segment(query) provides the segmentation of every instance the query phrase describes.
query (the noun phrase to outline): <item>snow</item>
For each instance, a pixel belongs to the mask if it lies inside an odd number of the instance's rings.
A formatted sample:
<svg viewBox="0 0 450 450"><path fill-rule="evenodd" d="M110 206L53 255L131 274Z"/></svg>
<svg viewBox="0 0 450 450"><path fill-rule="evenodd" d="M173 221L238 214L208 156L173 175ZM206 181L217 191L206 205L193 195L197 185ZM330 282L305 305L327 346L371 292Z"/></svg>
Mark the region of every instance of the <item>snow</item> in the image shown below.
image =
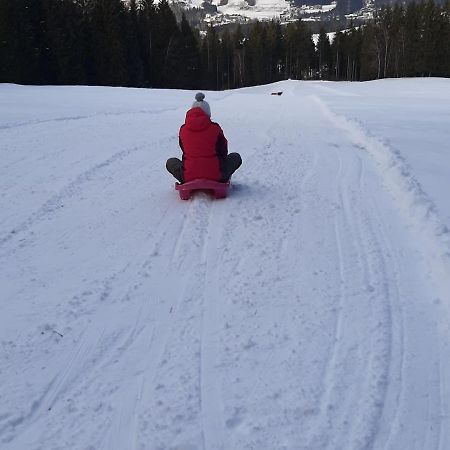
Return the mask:
<svg viewBox="0 0 450 450"><path fill-rule="evenodd" d="M227 4L222 5L220 0L216 0L212 2L217 6L219 13L228 16L238 16L253 19L263 20L281 18L289 14L293 10L299 10L301 14L306 15L327 13L336 8L336 2L329 3L331 4L310 6L304 5L298 8L293 6L285 0L256 0L254 6L250 6L245 0L228 0ZM302 20L311 20L310 17L302 17ZM312 20L317 20L317 18L313 18Z"/></svg>
<svg viewBox="0 0 450 450"><path fill-rule="evenodd" d="M338 3L334 1L329 4L319 5L302 5L300 8L301 13L304 14L317 14L326 13L336 9Z"/></svg>
<svg viewBox="0 0 450 450"><path fill-rule="evenodd" d="M229 0L226 5L220 5L220 0L214 2L216 4L220 13L228 15L238 15L252 19L257 19L261 20L265 19L278 18L283 14L290 10L290 4L285 0L256 0L255 5L250 7L245 0Z"/></svg>
<svg viewBox="0 0 450 450"><path fill-rule="evenodd" d="M450 209L448 199L450 188L450 79L407 79L356 83L286 81L262 87L207 93L214 119L223 126L232 151L240 151L244 164L235 175L228 199L215 201L203 193L186 202L180 200L164 167L166 158L178 155L178 128L195 93L189 91L86 87L35 87L0 85L0 447L6 450L41 449L380 449L450 449L449 399L450 395Z"/></svg>
<svg viewBox="0 0 450 450"><path fill-rule="evenodd" d="M338 32L329 32L325 34L327 34L330 44L332 44L334 40L337 33ZM316 47L318 43L320 34L319 33L315 33L313 34L312 35L312 39ZM340 30L340 33L344 33L342 34L348 33L353 30L356 30L360 27L354 27L351 29L346 29Z"/></svg>
<svg viewBox="0 0 450 450"><path fill-rule="evenodd" d="M226 5L220 0L213 0L212 4L216 6L219 13L227 16L235 16L244 17L250 19L256 19L260 20L276 18L280 18L281 15L287 12L291 9L290 3L286 0L255 0L255 5L251 6L244 0L228 0ZM189 0L189 4L193 7L199 8L205 2L202 0Z"/></svg>
<svg viewBox="0 0 450 450"><path fill-rule="evenodd" d="M320 34L318 33L316 33L312 35L312 39L316 47L318 43ZM337 32L328 32L330 33L326 33L328 37L330 43L332 43L334 40L336 33Z"/></svg>

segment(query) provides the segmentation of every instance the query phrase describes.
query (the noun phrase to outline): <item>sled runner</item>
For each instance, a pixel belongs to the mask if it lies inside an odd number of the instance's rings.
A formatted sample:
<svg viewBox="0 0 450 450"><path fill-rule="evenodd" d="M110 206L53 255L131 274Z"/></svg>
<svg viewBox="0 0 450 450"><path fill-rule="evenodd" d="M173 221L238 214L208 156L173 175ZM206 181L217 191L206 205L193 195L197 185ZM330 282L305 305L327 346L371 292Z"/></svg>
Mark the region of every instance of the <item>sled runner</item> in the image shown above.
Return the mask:
<svg viewBox="0 0 450 450"><path fill-rule="evenodd" d="M179 193L181 200L189 200L193 192L197 190L207 191L212 193L216 199L223 198L227 197L227 192L230 185L230 181L224 183L206 179L199 179L191 181L182 184L178 183L175 184L175 188Z"/></svg>

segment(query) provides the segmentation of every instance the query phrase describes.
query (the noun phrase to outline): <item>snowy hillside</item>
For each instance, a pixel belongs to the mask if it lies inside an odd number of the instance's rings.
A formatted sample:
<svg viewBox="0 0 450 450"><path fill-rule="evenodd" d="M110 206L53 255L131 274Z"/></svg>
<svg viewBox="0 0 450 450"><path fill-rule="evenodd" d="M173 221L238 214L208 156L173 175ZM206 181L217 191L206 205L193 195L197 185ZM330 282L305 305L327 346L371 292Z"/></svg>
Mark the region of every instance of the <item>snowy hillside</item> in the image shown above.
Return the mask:
<svg viewBox="0 0 450 450"><path fill-rule="evenodd" d="M450 448L450 200L450 79L407 79L362 83L286 82L234 91L207 93L214 119L222 125L232 150L241 153L244 163L235 175L229 199L213 201L204 193L182 203L164 166L168 156L179 156L177 132L194 94L187 91L81 87L31 87L0 85L0 442L1 450L266 449L389 449L445 450ZM282 96L268 95L273 91L284 91Z"/></svg>
<svg viewBox="0 0 450 450"><path fill-rule="evenodd" d="M218 13L229 16L233 15L237 15L248 18L257 19L264 19L279 18L281 14L288 12L291 8L290 2L286 0L213 0L209 3L217 7ZM204 0L186 0L187 5L199 8L204 4Z"/></svg>
<svg viewBox="0 0 450 450"><path fill-rule="evenodd" d="M236 14L253 19L279 18L283 13L287 13L290 9L291 6L289 2L285 0L256 0L248 2L245 0L229 0L225 2L220 0L217 1L218 10L220 13L230 15Z"/></svg>

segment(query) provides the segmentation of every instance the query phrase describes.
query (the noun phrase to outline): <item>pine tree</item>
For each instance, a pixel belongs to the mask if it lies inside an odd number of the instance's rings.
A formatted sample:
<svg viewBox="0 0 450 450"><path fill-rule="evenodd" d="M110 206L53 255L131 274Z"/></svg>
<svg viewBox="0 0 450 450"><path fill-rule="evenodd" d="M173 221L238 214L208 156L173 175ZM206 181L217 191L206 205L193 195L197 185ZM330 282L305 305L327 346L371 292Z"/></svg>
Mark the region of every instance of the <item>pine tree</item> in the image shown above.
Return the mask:
<svg viewBox="0 0 450 450"><path fill-rule="evenodd" d="M440 62L438 59L441 33L440 24L440 8L438 8L432 0L428 0L423 6L422 17L422 28L423 32L421 41L420 58L422 64L420 71L422 76L434 76L439 72L438 67Z"/></svg>
<svg viewBox="0 0 450 450"><path fill-rule="evenodd" d="M144 85L144 69L141 54L139 33L138 10L136 0L130 0L126 17L126 33L125 37L128 72L129 77L128 82L129 86L139 87Z"/></svg>
<svg viewBox="0 0 450 450"><path fill-rule="evenodd" d="M183 13L180 28L180 37L181 47L180 58L178 62L178 78L177 87L184 89L195 89L200 87L199 83L200 79L200 53L197 39L184 14Z"/></svg>
<svg viewBox="0 0 450 450"><path fill-rule="evenodd" d="M7 82L24 83L29 82L30 77L29 68L30 63L24 50L29 49L24 38L23 22L20 16L25 3L24 1L14 0L0 0L0 82Z"/></svg>
<svg viewBox="0 0 450 450"><path fill-rule="evenodd" d="M153 86L155 81L157 72L156 67L155 43L156 27L156 8L154 5L153 0L141 0L139 4L138 13L138 29L139 47L143 68L144 86Z"/></svg>
<svg viewBox="0 0 450 450"><path fill-rule="evenodd" d="M420 37L418 33L418 27L416 21L417 15L415 14L416 6L415 4L410 4L403 8L402 9L402 15L400 19L400 23L398 35L398 39L399 67L399 72L400 76L407 76L415 72L413 67L414 61L411 57L411 52L414 54L417 50L412 49L417 48Z"/></svg>
<svg viewBox="0 0 450 450"><path fill-rule="evenodd" d="M335 35L332 43L331 44L331 57L332 71L331 78L335 80L340 80L341 75L342 71L341 72L342 56L342 34L339 30Z"/></svg>
<svg viewBox="0 0 450 450"><path fill-rule="evenodd" d="M321 27L317 44L317 67L320 80L321 79L329 79L330 75L331 65L331 45L327 34L324 28Z"/></svg>
<svg viewBox="0 0 450 450"><path fill-rule="evenodd" d="M31 84L49 83L53 81L51 75L45 21L43 15L43 6L41 0L0 0L0 26L2 67L0 72L4 80L18 83Z"/></svg>
<svg viewBox="0 0 450 450"><path fill-rule="evenodd" d="M125 24L126 20L124 4L119 0L89 0L88 3L89 10L88 11L90 22L90 43L92 50L92 61L94 76L94 83L101 85L123 86L127 84L128 78L127 61L125 51Z"/></svg>
<svg viewBox="0 0 450 450"><path fill-rule="evenodd" d="M312 38L311 30L300 20L296 22L288 25L286 29L285 40L286 38L286 69L285 78L304 79L312 77L311 70L313 66L313 61L315 57L315 47Z"/></svg>
<svg viewBox="0 0 450 450"><path fill-rule="evenodd" d="M250 32L248 41L246 43L249 73L249 80L252 85L258 85L268 83L270 80L270 60L268 60L267 49L267 31L265 26L257 20Z"/></svg>
<svg viewBox="0 0 450 450"><path fill-rule="evenodd" d="M212 90L216 90L220 89L220 60L219 49L220 45L218 37L214 27L208 26L206 37L203 40L201 49L202 73L202 86L207 89Z"/></svg>
<svg viewBox="0 0 450 450"><path fill-rule="evenodd" d="M266 54L269 61L269 66L270 70L269 81L272 82L282 79L284 72L284 41L280 22L271 20L267 27L267 45Z"/></svg>
<svg viewBox="0 0 450 450"><path fill-rule="evenodd" d="M222 89L229 89L233 87L233 76L234 50L233 39L228 29L226 29L222 35L220 42L220 49L222 65L222 70L221 85Z"/></svg>
<svg viewBox="0 0 450 450"><path fill-rule="evenodd" d="M353 25L347 34L346 32L345 38L347 46L347 58L346 79L349 81L356 81L360 80L361 55L362 43L362 34L360 29L356 29Z"/></svg>
<svg viewBox="0 0 450 450"><path fill-rule="evenodd" d="M175 16L172 11L167 0L161 0L158 5L156 12L155 25L156 32L153 34L152 41L154 44L154 60L155 67L153 72L154 76L154 85L157 87L176 87L177 68L177 62L181 56L180 33L177 24Z"/></svg>
<svg viewBox="0 0 450 450"><path fill-rule="evenodd" d="M450 77L450 0L447 0L442 9L442 16L443 26L441 39L442 43L442 53L440 57L442 60L442 65L441 76Z"/></svg>
<svg viewBox="0 0 450 450"><path fill-rule="evenodd" d="M85 39L86 31L85 22L83 18L83 11L80 5L70 0L63 0L59 2L50 1L46 2L45 9L45 13L47 25L48 45L51 52L54 63L54 78L58 84L86 84L88 80L86 72L86 65L87 43Z"/></svg>
<svg viewBox="0 0 450 450"><path fill-rule="evenodd" d="M220 37L216 29L209 27L205 38L201 39L182 15L180 28L167 1L163 0L155 7L152 0L131 0L127 3L119 0L0 0L0 81L31 84L91 84L220 89L272 82L284 78L311 78L315 73L321 78L333 78L339 80L361 80L397 76L450 76L450 0L441 5L429 0L416 4L383 8L374 19L358 29L352 27L344 33L337 33L331 46L324 29L320 30L316 51L309 27L301 20L282 28L279 22L257 22L248 28L248 37L244 38L240 25L231 33L226 29Z"/></svg>
<svg viewBox="0 0 450 450"><path fill-rule="evenodd" d="M246 84L246 61L244 44L244 38L241 27L239 24L231 37L233 52L233 87L237 88L242 87Z"/></svg>
<svg viewBox="0 0 450 450"><path fill-rule="evenodd" d="M382 56L381 43L378 38L378 31L374 23L368 23L364 28L363 36L361 46L361 67L360 80L370 80L380 78L382 65Z"/></svg>

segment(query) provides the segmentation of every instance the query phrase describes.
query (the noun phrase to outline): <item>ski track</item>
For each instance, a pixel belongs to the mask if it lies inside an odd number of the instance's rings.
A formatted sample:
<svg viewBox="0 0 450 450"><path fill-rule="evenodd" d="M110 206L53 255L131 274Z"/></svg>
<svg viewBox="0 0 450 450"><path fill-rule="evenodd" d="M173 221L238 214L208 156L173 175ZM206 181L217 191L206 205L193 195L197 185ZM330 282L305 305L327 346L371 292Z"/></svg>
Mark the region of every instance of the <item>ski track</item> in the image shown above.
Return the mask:
<svg viewBox="0 0 450 450"><path fill-rule="evenodd" d="M62 207L65 200L79 194L82 188L83 184L89 182L98 175L98 172L119 161L131 153L143 149L142 148L132 148L121 151L104 161L92 167L88 170L81 174L73 181L68 184L55 195L49 199L35 212L21 224L17 226L7 235L1 238L0 239L0 247L11 239L32 227L36 222L48 217L52 213Z"/></svg>
<svg viewBox="0 0 450 450"><path fill-rule="evenodd" d="M57 188L31 213L0 238L0 261L21 267L17 283L24 281L23 289L8 283L8 293L23 302L31 289L33 293L26 313L16 313L22 322L35 325L1 342L5 357L0 374L6 381L0 389L0 441L2 449L114 449L121 450L330 449L446 449L449 443L445 428L448 400L444 384L448 351L440 341L436 317L424 307L433 300L423 287L436 288L444 299L447 286L438 276L447 270L447 234L432 205L408 171L403 170L400 156L360 128L332 111L324 99L333 89L286 83L282 97L269 97L267 87L218 95L214 106L226 116L223 126L234 150L242 152L244 165L234 178L228 199L216 201L201 192L185 203L179 200L161 166L176 142L174 134L163 134L101 155ZM166 115L169 120L179 113L179 107L126 112L100 113L4 125L0 129L5 134L27 126L52 127L60 122L89 123L102 117L102 127L116 116ZM46 251L61 256L61 270L35 275ZM89 260L80 241L85 237L94 250ZM258 113L252 105L253 95L261 96ZM273 116L274 101L286 105ZM49 295L62 298L54 304L46 300ZM236 97L242 102L238 112L234 108ZM325 122L328 133L316 133ZM144 151L148 146L157 150L150 156ZM91 208L97 212L92 218L85 213ZM74 214L85 219L72 223ZM438 264L427 266L439 254ZM415 207L426 214L412 214ZM418 236L417 248L409 247Z"/></svg>
<svg viewBox="0 0 450 450"><path fill-rule="evenodd" d="M221 411L222 404L217 382L217 375L215 370L217 349L216 342L216 333L220 323L214 302L218 295L218 280L222 259L222 255L218 253L224 220L224 210L219 203L220 212L215 203L211 208L207 230L207 239L202 258L206 266L205 281L203 296L202 333L201 338L201 365L200 369L201 385L201 401L204 447L210 449L222 449L224 440L223 435Z"/></svg>
<svg viewBox="0 0 450 450"><path fill-rule="evenodd" d="M408 352L410 343L405 339L416 340L418 335L422 336L426 342L434 341L433 348L439 348L436 336L430 335L430 329L422 325L422 330L414 329L401 319L401 309L397 313L394 320L392 313L393 303L397 309L401 308L401 299L397 286L405 286L397 281L393 283L384 282L385 294L383 298L389 300L385 307L386 316L384 323L398 322L396 329L402 332L394 339L390 337L391 345L386 347L385 356L392 354L392 347L398 347L398 354L384 359L390 359L397 362L396 370L401 373L400 377L401 383L397 389L394 412L394 425L390 432L386 445L387 448L404 448L407 444L392 443L394 431L399 432L399 427L404 427L404 418L401 426L398 422L401 413L407 416L412 408L408 405L407 392L403 386L405 378L411 384L406 374L405 359L412 359ZM417 199L411 202L419 211L430 202L417 183L412 177L410 171L401 167L402 161L394 150L392 156L386 156L389 150L369 136L363 138L363 134L355 125L351 124L332 112L324 103L314 98L319 104L324 115L340 128L344 133L349 135L349 140L353 142L355 147L365 151L370 147L370 152L375 158L375 164L379 164L383 159L390 158L395 162L386 167L382 164L384 184L388 186L393 194L396 201L410 201L411 195ZM423 367L431 366L431 374L425 374L424 379L431 376L431 385L428 389L433 393L429 396L428 406L425 410L427 417L425 423L429 421L435 424L427 428L422 435L418 435L415 429L415 448L441 448L442 442L440 421L431 415L429 411L442 410L441 401L442 393L439 372L434 366L440 359L439 354L427 355L428 362L424 361L412 370L423 372ZM378 229L386 229L381 220L381 213L366 221L370 229L362 236L374 236L380 243L384 242L384 246L378 246L377 253L386 282L388 273L398 274L400 272L399 263L395 261L396 252L392 250L393 245L388 242L386 232L382 235L375 231L374 224L378 224ZM408 220L414 224L414 228L422 233L424 228L428 239L437 240L446 246L447 236L434 212L435 208L431 203L427 208L429 221L424 225L417 223L417 215L409 215ZM380 395L374 397L380 407L386 405L386 399L388 374L393 372L387 365L378 387L383 386L383 389L378 389ZM352 448L372 448L378 429L375 428L365 446L359 439ZM428 258L434 260L432 244L422 250ZM447 270L448 260L444 258L438 272ZM393 260L390 270L386 268L386 257ZM372 153L377 146L381 148L379 156ZM402 174L406 179L398 176L395 172L398 166ZM372 192L368 197L371 201L371 205L375 204ZM418 391L427 390L427 386L421 386ZM359 220L352 220L351 224L357 224ZM364 208L354 208L355 211L360 211ZM400 204L400 210L404 209L404 205ZM373 211L379 211L378 205ZM394 173L389 169L394 166ZM417 348L417 343L410 347ZM407 368L411 374L411 367ZM392 345L395 339L396 345Z"/></svg>
<svg viewBox="0 0 450 450"><path fill-rule="evenodd" d="M37 126L50 124L51 125L58 122L66 122L84 120L89 120L97 117L120 116L129 115L144 114L148 114L152 115L165 113L171 111L178 109L179 108L173 108L171 109L152 110L144 111L118 112L108 112L96 113L88 115L59 117L50 119L42 120L34 120L20 123L16 123L8 124L0 126L0 130L9 130L29 126Z"/></svg>
<svg viewBox="0 0 450 450"><path fill-rule="evenodd" d="M5 236L0 237L0 250L5 243L14 238L17 239L24 232L31 228L36 222L48 219L51 214L58 211L58 209L63 208L66 200L76 196L80 197L83 189L83 185L98 180L99 175L104 171L110 170L113 165L119 163L124 159L136 152L140 152L150 145L147 142L147 144L122 150L78 175L75 179L66 185L58 192L50 198L36 211L27 218L23 223L19 224ZM150 144L155 145L159 147L169 143L169 139L165 138ZM149 161L151 167L157 162L156 158Z"/></svg>

